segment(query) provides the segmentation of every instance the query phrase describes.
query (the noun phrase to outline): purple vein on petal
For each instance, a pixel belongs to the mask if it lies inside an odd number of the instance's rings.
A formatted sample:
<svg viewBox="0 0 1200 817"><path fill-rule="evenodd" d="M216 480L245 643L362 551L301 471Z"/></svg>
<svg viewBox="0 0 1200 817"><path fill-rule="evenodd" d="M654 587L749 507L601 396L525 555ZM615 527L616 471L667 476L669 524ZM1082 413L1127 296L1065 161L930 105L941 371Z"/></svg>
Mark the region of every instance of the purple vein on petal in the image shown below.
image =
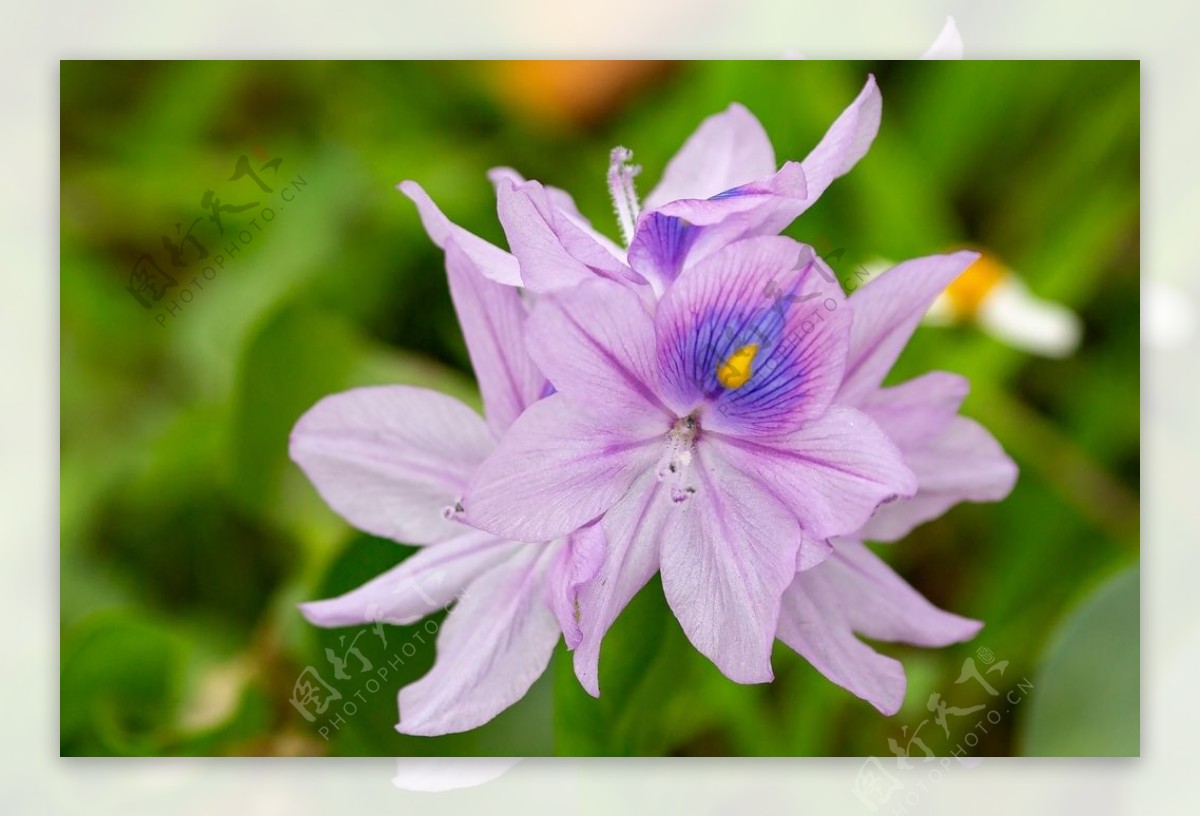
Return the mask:
<svg viewBox="0 0 1200 817"><path fill-rule="evenodd" d="M611 353L608 348L589 333L573 316L564 310L562 315L580 334L591 346L621 377L632 390L667 416L673 416L673 412L650 390L640 378L626 368L624 364Z"/></svg>
<svg viewBox="0 0 1200 817"><path fill-rule="evenodd" d="M624 441L603 446L603 454L614 454L634 450L661 442L666 434L659 434L651 437L638 440Z"/></svg>
<svg viewBox="0 0 1200 817"><path fill-rule="evenodd" d="M493 536L487 536L477 544L461 551L432 556L419 567L423 572L464 558L473 556L499 546L515 544L512 541ZM480 533L464 525L464 534ZM432 552L433 548L426 547L422 552ZM397 567L405 563L400 561Z"/></svg>
<svg viewBox="0 0 1200 817"><path fill-rule="evenodd" d="M305 434L308 441L305 446L311 447L313 441L333 442L332 446L321 446L322 451L343 459L349 452L353 454L356 463L380 466L379 472L385 476L392 476L396 465L419 472L433 481L438 481L462 489L466 488L466 481L461 474L434 467L408 459L389 459L374 453L380 449L380 440L375 435L348 433L344 431L331 432L306 430ZM361 447L347 445L353 442L360 443Z"/></svg>
<svg viewBox="0 0 1200 817"><path fill-rule="evenodd" d="M605 633L616 616L611 614L616 588L622 584L623 574L631 562L629 552L638 545L654 503L662 498L660 494L664 484L656 480L645 493L635 521L628 534L618 546L610 542L612 562L617 568L598 588L601 594L601 605L592 615L593 620L600 622L600 632L594 630L592 639L586 634L577 649L574 663L578 677L580 673L581 655L594 652L595 677L590 684L580 677L581 682L590 694L599 697L599 662L601 642ZM656 534L652 538L656 549L659 538ZM588 646L587 651L579 650L586 642ZM605 593L603 588L610 588L610 592Z"/></svg>
<svg viewBox="0 0 1200 817"><path fill-rule="evenodd" d="M702 447L698 446L695 451L696 467L697 474L705 489L705 493L701 496L714 507L714 515L717 519L720 527L723 540L727 542L735 541L735 537L729 529L726 518L726 510L722 501L723 497L711 477L709 469L704 467L702 451ZM736 547L727 548L735 562L738 570L739 586L744 587L747 579L747 572L744 568L744 563L740 555L740 549Z"/></svg>
<svg viewBox="0 0 1200 817"><path fill-rule="evenodd" d="M806 463L831 470L887 487L891 487L888 483L877 479L869 475L856 472L836 463L796 451L763 445L738 437L709 430L705 432L732 446L750 452L778 456Z"/></svg>

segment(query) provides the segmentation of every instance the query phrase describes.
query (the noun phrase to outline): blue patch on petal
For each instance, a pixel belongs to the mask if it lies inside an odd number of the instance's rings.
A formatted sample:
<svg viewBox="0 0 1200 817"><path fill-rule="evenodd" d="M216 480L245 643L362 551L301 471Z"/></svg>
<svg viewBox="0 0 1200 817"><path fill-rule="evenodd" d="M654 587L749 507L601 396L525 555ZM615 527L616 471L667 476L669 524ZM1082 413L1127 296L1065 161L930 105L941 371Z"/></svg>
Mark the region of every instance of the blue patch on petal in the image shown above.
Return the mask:
<svg viewBox="0 0 1200 817"><path fill-rule="evenodd" d="M634 243L630 250L630 259L638 271L654 271L664 283L675 280L689 251L695 242L699 228L680 218L653 212L644 216L638 228Z"/></svg>
<svg viewBox="0 0 1200 817"><path fill-rule="evenodd" d="M707 200L714 201L728 199L738 197L756 192L750 185L740 185L712 196Z"/></svg>
<svg viewBox="0 0 1200 817"><path fill-rule="evenodd" d="M819 290L801 291L802 278L797 277L784 287L772 279L761 290L743 294L740 298L717 301L688 328L678 342L683 348L686 378L713 407L724 414L758 414L771 411L795 400L802 391L806 373L799 351L805 332L789 325L789 318L797 310L812 309L806 302L820 297Z"/></svg>
<svg viewBox="0 0 1200 817"><path fill-rule="evenodd" d="M699 409L701 425L722 433L773 433L796 428L797 424L816 418L828 406L840 381L850 325L848 309L838 309L845 299L832 272L822 267L811 248L784 238L753 238L733 244L683 273L659 303L655 319L659 363L671 405L689 413Z"/></svg>
<svg viewBox="0 0 1200 817"><path fill-rule="evenodd" d="M791 368L787 350L795 344L784 335L787 322L788 301L772 300L766 296L767 305L730 313L715 312L701 317L694 331L694 344L691 357L693 381L707 399L716 402L741 405L755 402L780 368ZM735 365L745 366L743 384L736 388L729 388L727 377L722 383L721 370L735 361L739 350L755 347L750 360Z"/></svg>

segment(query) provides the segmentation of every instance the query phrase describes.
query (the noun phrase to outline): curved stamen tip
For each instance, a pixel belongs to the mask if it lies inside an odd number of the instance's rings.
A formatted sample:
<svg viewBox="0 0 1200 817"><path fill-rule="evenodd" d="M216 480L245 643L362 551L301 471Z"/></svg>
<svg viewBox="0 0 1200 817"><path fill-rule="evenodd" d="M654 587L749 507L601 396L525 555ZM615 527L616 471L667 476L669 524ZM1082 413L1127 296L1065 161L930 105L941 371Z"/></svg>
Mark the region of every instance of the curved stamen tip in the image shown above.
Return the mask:
<svg viewBox="0 0 1200 817"><path fill-rule="evenodd" d="M615 146L610 153L610 172L631 161L633 154L632 150L621 146Z"/></svg>
<svg viewBox="0 0 1200 817"><path fill-rule="evenodd" d="M636 220L640 212L640 207L633 179L640 173L641 167L631 164L633 155L632 151L620 146L613 148L610 154L610 163L607 175L609 191L612 198L624 242L628 246L632 240Z"/></svg>

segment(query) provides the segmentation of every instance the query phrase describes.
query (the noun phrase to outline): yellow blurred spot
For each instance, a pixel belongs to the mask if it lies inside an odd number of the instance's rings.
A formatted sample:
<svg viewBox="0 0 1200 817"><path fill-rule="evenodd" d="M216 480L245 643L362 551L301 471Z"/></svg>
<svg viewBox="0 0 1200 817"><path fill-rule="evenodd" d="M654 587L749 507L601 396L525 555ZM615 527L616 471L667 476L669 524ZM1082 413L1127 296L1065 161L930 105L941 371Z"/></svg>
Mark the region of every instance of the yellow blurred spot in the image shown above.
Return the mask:
<svg viewBox="0 0 1200 817"><path fill-rule="evenodd" d="M759 348L759 344L751 343L738 349L724 362L718 366L717 377L722 386L729 389L737 389L743 386L750 378L752 373L751 365Z"/></svg>
<svg viewBox="0 0 1200 817"><path fill-rule="evenodd" d="M1007 276L1007 271L995 257L987 253L982 253L979 258L960 275L945 291L958 316L973 316L981 304L997 283Z"/></svg>

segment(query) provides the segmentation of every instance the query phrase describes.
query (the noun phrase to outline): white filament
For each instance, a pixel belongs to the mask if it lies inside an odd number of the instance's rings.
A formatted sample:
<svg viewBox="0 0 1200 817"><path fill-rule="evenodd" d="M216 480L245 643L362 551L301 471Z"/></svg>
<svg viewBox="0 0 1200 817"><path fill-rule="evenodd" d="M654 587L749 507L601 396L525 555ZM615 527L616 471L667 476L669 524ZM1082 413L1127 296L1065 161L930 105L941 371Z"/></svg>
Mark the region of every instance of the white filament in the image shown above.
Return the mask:
<svg viewBox="0 0 1200 817"><path fill-rule="evenodd" d="M642 169L638 166L630 164L632 157L632 151L620 146L613 148L610 157L610 163L607 176L608 185L625 246L629 246L632 240L637 217L640 211L640 207L634 184L634 178Z"/></svg>

